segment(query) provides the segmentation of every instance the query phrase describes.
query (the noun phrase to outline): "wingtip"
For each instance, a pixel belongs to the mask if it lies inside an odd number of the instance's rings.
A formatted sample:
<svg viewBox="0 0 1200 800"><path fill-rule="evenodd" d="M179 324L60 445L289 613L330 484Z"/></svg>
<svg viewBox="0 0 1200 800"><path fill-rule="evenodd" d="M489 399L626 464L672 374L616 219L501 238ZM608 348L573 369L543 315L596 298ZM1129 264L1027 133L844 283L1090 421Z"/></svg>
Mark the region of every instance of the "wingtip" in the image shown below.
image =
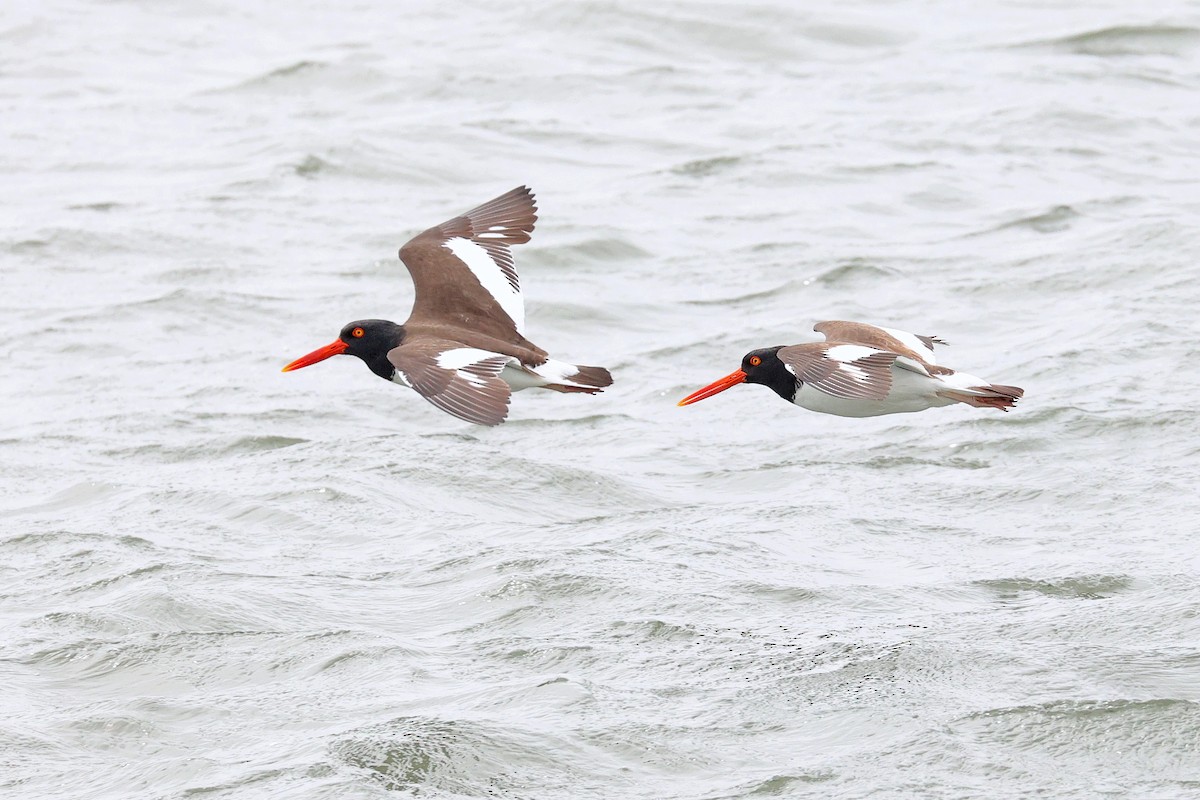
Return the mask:
<svg viewBox="0 0 1200 800"><path fill-rule="evenodd" d="M538 218L537 214L538 208L536 194L532 188L524 184L519 187L529 200L531 205L531 213L533 216L533 221L536 222Z"/></svg>

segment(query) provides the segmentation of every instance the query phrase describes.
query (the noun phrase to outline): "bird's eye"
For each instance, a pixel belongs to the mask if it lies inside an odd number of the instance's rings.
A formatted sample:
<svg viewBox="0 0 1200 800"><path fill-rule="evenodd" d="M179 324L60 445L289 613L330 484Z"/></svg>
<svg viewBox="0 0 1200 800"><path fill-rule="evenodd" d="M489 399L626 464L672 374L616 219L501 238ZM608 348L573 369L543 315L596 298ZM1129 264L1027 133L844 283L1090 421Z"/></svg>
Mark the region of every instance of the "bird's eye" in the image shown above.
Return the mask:
<svg viewBox="0 0 1200 800"><path fill-rule="evenodd" d="M761 356L754 355L748 359L750 366L759 366L762 362Z"/></svg>
<svg viewBox="0 0 1200 800"><path fill-rule="evenodd" d="M361 327L356 327L351 331L351 335L355 338L362 338L365 334L365 330Z"/></svg>

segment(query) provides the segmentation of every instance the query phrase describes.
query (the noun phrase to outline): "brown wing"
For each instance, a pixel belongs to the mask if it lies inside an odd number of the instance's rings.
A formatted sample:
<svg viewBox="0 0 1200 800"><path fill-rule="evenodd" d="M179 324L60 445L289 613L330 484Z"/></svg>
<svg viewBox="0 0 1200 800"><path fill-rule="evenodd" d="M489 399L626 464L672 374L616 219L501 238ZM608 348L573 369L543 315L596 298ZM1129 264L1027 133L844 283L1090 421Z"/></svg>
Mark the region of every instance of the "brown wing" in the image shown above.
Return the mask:
<svg viewBox="0 0 1200 800"><path fill-rule="evenodd" d="M907 344L887 329L865 323L837 320L818 322L814 327L814 331L824 334L828 341L861 344L916 359L924 363L936 363L932 356L932 345L936 338L909 334L915 341Z"/></svg>
<svg viewBox="0 0 1200 800"><path fill-rule="evenodd" d="M519 187L474 209L427 230L412 239L400 249L399 255L411 274L415 288L415 301L407 324L448 325L479 332L504 341L533 347L523 336L524 308L510 246L529 241L537 217L534 196L528 187Z"/></svg>
<svg viewBox="0 0 1200 800"><path fill-rule="evenodd" d="M507 417L511 388L499 376L511 357L460 345L450 341L431 339L410 339L388 352L388 359L407 383L427 400L442 410L468 422L490 426L499 425Z"/></svg>
<svg viewBox="0 0 1200 800"><path fill-rule="evenodd" d="M906 369L927 374L952 374L953 370L937 366L933 348L934 343L945 345L938 337L913 334L904 331L856 322L835 320L820 322L814 326L814 331L822 333L830 343L839 342L857 344L895 353L901 357L899 364Z"/></svg>
<svg viewBox="0 0 1200 800"><path fill-rule="evenodd" d="M778 357L800 381L833 396L845 398L880 400L886 399L892 387L891 367L898 357L896 353L879 350L864 345L817 343L797 345L781 348L778 352Z"/></svg>

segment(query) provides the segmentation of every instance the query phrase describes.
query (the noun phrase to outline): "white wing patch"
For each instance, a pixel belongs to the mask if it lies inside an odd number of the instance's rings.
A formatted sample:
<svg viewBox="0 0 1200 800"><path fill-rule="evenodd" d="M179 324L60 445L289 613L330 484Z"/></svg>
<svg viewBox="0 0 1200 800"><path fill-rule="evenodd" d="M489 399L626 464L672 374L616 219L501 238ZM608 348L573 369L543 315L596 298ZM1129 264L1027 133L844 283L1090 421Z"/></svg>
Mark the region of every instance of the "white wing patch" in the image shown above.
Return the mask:
<svg viewBox="0 0 1200 800"><path fill-rule="evenodd" d="M435 360L437 366L444 369L456 371L460 377L475 386L485 386L486 380L483 376L463 370L462 368L482 361L486 359L501 356L500 354L475 348L455 348L446 350L438 354Z"/></svg>
<svg viewBox="0 0 1200 800"><path fill-rule="evenodd" d="M440 352L436 358L436 363L440 368L455 370L488 358L496 357L501 354L476 348L453 348Z"/></svg>
<svg viewBox="0 0 1200 800"><path fill-rule="evenodd" d="M483 247L469 239L461 237L452 237L442 245L466 265L482 286L492 297L513 322L517 331L523 334L524 326L524 314L523 301L519 291L513 288L508 279ZM503 234L496 234L497 238Z"/></svg>
<svg viewBox="0 0 1200 800"><path fill-rule="evenodd" d="M896 365L907 370L926 376L931 375L924 365L913 359L906 356L899 356L896 360ZM928 363L933 364L932 358L927 358Z"/></svg>
<svg viewBox="0 0 1200 800"><path fill-rule="evenodd" d="M914 334L901 330L878 326L879 329L887 333L924 359L927 363L936 365L937 363L933 348L928 345Z"/></svg>
<svg viewBox="0 0 1200 800"><path fill-rule="evenodd" d="M831 346L825 353L825 357L842 362L852 362L872 355L881 351L874 348L861 345L846 344Z"/></svg>

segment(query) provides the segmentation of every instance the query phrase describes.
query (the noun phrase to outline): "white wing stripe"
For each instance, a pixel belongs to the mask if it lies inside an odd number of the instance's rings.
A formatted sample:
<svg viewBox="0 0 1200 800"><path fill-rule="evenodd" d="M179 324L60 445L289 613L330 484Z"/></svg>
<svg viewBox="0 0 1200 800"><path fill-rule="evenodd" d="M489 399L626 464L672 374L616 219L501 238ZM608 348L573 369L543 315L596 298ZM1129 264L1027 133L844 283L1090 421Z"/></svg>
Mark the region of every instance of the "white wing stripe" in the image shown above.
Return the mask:
<svg viewBox="0 0 1200 800"><path fill-rule="evenodd" d="M841 362L852 362L869 356L881 351L874 348L860 345L845 344L832 346L825 353L826 357Z"/></svg>
<svg viewBox="0 0 1200 800"><path fill-rule="evenodd" d="M476 387L483 387L487 385L487 377L476 372L469 371L464 368L491 358L508 358L500 354L475 348L452 348L439 353L435 359L436 365L440 368L456 371L458 377Z"/></svg>
<svg viewBox="0 0 1200 800"><path fill-rule="evenodd" d="M493 298L500 307L512 320L518 332L523 332L524 324L524 315L523 302L519 291L515 290L500 268L483 247L469 239L461 237L452 237L442 245L466 265L482 286Z"/></svg>
<svg viewBox="0 0 1200 800"><path fill-rule="evenodd" d="M929 377L929 373L925 366L914 360L905 356L900 356L895 361L896 365L908 370ZM930 364L934 363L932 359L927 359Z"/></svg>
<svg viewBox="0 0 1200 800"><path fill-rule="evenodd" d="M927 345L915 335L906 331L879 326L879 329L892 336L904 345L931 364L936 364L936 357L933 348Z"/></svg>
<svg viewBox="0 0 1200 800"><path fill-rule="evenodd" d="M455 370L486 359L499 356L500 354L476 348L453 348L440 352L436 358L436 365L444 369Z"/></svg>

